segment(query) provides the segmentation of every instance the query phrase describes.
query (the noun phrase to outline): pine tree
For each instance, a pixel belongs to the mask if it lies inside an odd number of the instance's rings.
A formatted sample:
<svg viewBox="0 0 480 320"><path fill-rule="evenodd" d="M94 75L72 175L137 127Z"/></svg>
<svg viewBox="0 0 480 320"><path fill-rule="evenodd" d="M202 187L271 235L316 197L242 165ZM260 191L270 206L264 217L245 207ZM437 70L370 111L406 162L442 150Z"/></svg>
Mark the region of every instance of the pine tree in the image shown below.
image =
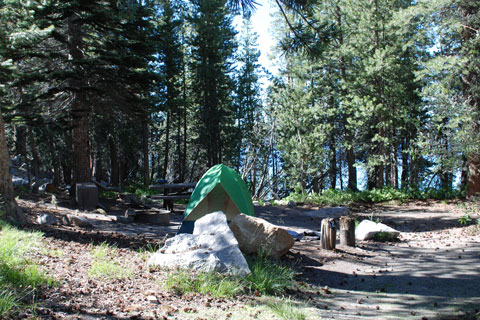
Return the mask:
<svg viewBox="0 0 480 320"><path fill-rule="evenodd" d="M236 109L237 139L236 144L238 149L235 161L235 166L241 171L244 178L249 184L251 193L255 196L259 196L265 186L266 176L268 176L268 168L272 145L271 136L268 132L268 126L265 122L265 115L262 103L260 81L261 75L258 60L260 56L260 52L257 47L258 36L252 29L250 19L244 19L239 38L239 49L237 50L236 59L238 63L236 75L236 95L235 99Z"/></svg>
<svg viewBox="0 0 480 320"><path fill-rule="evenodd" d="M215 164L225 162L231 162L237 149L232 142L235 138L234 128L234 106L230 94L233 90L232 72L233 64L232 58L236 45L234 40L235 34L232 25L232 15L227 9L223 0L199 0L194 2L194 11L191 21L194 32L192 43L192 63L194 100L197 109L196 114L198 121L197 129L199 138L198 142L205 152L206 164L209 167Z"/></svg>

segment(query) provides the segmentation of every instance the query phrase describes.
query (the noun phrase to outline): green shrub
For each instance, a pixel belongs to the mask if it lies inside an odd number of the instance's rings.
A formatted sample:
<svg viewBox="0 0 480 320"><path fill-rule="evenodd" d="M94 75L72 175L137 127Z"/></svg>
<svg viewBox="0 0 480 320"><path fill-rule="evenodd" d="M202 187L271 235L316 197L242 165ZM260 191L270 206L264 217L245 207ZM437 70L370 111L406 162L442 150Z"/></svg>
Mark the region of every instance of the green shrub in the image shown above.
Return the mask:
<svg viewBox="0 0 480 320"><path fill-rule="evenodd" d="M100 198L115 200L117 196L118 192L112 191L101 190L100 193Z"/></svg>
<svg viewBox="0 0 480 320"><path fill-rule="evenodd" d="M286 201L292 200L296 202L303 202L317 205L334 206L347 206L356 203L375 203L396 200L404 202L410 199L434 199L441 200L459 198L464 197L464 192L456 190L434 189L427 189L422 191L418 189L412 188L407 191L390 187L383 187L385 188L360 191L354 192L350 190L346 190L330 189L325 191L320 194L316 193L307 194L297 190L284 199Z"/></svg>

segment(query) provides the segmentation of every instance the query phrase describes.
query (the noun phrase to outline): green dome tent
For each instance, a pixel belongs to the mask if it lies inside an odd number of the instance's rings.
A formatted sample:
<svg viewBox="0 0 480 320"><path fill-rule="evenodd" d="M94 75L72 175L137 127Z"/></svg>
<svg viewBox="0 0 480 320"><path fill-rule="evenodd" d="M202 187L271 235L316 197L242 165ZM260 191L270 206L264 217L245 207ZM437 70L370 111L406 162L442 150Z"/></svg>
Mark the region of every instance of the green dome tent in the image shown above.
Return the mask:
<svg viewBox="0 0 480 320"><path fill-rule="evenodd" d="M231 221L238 213L243 213L251 216L255 215L251 196L245 183L237 172L230 168L222 164L218 164L209 169L203 176L197 184L186 208L181 226L178 233L192 233L194 228L194 224L196 220L210 213L217 211L223 211L226 215L227 221Z"/></svg>

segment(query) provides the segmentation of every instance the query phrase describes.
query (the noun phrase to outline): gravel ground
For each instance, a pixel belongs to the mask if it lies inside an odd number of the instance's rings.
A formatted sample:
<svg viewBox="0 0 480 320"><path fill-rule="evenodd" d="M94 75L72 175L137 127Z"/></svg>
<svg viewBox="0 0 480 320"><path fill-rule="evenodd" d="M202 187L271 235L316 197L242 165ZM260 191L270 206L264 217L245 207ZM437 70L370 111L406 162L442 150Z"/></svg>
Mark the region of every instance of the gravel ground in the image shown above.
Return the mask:
<svg viewBox="0 0 480 320"><path fill-rule="evenodd" d="M299 272L297 288L290 291L285 298L242 296L230 300L218 299L197 294L178 295L165 290L166 271L148 271L146 265L149 253L142 249L161 245L165 239L177 232L183 207L178 207L176 213L171 216L172 224L167 227L138 223L125 224L112 221L108 216L78 212L93 221L93 229L83 229L72 226L41 226L34 222L40 213L49 213L57 217L74 212L73 208L60 202L58 208L49 204L48 197L33 196L18 201L30 218L29 229L42 230L45 234L43 246L34 257L56 281L56 285L39 291L35 315L41 319L280 319L269 306L286 301L310 319L474 319L480 308L480 229L473 225L463 226L458 223L458 218L465 213L456 205L434 201L403 204L378 205L353 209L353 215L359 219L368 218L381 221L402 232L399 240L395 242L362 241L354 248L339 246L333 251L321 250L318 241L298 241L283 260L294 263ZM303 216L302 211L317 209L306 205L293 208L283 206L256 206L255 214L277 224L300 230L305 229L320 230L320 220ZM92 264L91 248L105 241L116 245L115 261L131 275L122 279L94 278L87 273ZM121 204L111 204L108 213L121 214L123 209ZM33 317L33 310L27 310L17 318ZM157 301L148 301L148 296L154 296Z"/></svg>

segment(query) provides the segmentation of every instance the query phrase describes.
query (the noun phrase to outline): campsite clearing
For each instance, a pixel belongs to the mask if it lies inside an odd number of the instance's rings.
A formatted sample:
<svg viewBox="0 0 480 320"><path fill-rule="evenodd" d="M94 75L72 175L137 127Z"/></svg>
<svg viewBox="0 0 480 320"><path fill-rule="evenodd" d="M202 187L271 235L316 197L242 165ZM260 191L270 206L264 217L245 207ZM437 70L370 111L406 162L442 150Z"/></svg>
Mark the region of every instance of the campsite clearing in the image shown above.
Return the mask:
<svg viewBox="0 0 480 320"><path fill-rule="evenodd" d="M146 261L152 250L162 243L166 236L172 236L179 227L183 211L177 210L172 217L172 225L167 227L133 223L125 224L91 218L94 229L81 229L77 227L38 225L32 223L31 227L45 232L44 247L34 257L48 273L55 277L57 285L39 292L35 310L28 310L18 317L31 316L33 311L40 319L98 319L157 319L280 319L283 308L295 315L294 319L373 319L474 319L480 305L480 253L479 228L474 225L462 225L457 221L464 213L456 204L428 201L403 204L384 204L353 209L356 217L378 220L402 232L399 242L360 241L355 249L338 245L335 251L322 250L318 241L298 241L283 260L294 264L298 272L297 285L283 297L261 297L241 295L233 299L218 298L192 293L181 295L168 291L164 284L169 274L163 270L147 271ZM273 223L300 229L318 229L321 222L298 213L316 208L300 205L295 209L284 206L256 206L255 214ZM92 249L105 241L116 245L114 262L129 272L125 277L109 279L88 275L93 263ZM18 200L32 222L38 214L47 212L54 215L65 214L69 209L50 207L31 195L29 199ZM151 296L157 297L158 304L151 303Z"/></svg>

